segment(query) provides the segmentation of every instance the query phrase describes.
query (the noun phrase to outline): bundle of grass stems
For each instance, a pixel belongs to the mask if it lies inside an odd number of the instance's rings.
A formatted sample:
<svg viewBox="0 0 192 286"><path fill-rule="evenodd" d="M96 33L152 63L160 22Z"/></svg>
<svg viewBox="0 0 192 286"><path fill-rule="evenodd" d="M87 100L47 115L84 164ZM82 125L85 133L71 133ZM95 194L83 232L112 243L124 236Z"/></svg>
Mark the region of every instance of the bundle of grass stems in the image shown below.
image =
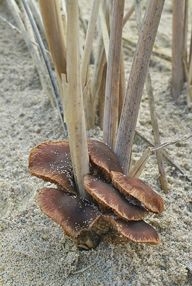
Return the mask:
<svg viewBox="0 0 192 286"><path fill-rule="evenodd" d="M83 176L89 172L89 163L86 130L99 125L103 132L103 140L116 152L125 174L136 177L140 175L148 158L152 151L156 153L160 177L161 188L167 191L168 186L162 159L167 158L169 162L174 163L161 148L148 149L144 151L142 156L135 166L131 166L131 155L139 109L145 83L146 84L154 138L154 144L145 139L151 146L161 146L158 124L155 108L152 84L149 67L150 57L154 51L153 47L159 24L165 0L157 0L146 1L134 0L132 5L126 11L124 0L103 1L93 0L88 26L82 16L81 10L77 0L41 0L37 2L33 0L8 0L7 3L13 15L19 30L22 34L33 57L43 87L49 95L52 103L58 110L65 134L67 129L71 155L76 184L81 195L84 196L83 183ZM172 88L173 96L177 99L182 90L184 81L187 80L188 90L188 104L192 103L192 35L188 30L189 1L173 0L172 76ZM129 78L125 79L125 70L124 53L122 41L122 31L130 17L135 17L138 33L138 40L135 47ZM80 41L80 22L81 24L81 32L85 34L84 41ZM188 50L187 41L190 36L190 46Z"/></svg>

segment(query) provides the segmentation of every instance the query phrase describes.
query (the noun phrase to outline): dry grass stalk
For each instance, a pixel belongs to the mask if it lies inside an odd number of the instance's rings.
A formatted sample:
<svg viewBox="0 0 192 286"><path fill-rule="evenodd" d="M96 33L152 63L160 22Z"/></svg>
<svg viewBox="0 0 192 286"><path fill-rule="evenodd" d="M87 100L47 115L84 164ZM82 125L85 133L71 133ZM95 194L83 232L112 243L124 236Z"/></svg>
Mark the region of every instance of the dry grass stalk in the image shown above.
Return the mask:
<svg viewBox="0 0 192 286"><path fill-rule="evenodd" d="M135 10L134 5L132 5L129 10L128 10L124 16L123 21L123 27L125 25L132 15L134 11Z"/></svg>
<svg viewBox="0 0 192 286"><path fill-rule="evenodd" d="M46 36L51 54L57 73L58 77L61 78L61 73L66 74L66 49L65 44L63 23L60 11L61 4L60 1L44 0L39 0L40 9L45 29L46 33Z"/></svg>
<svg viewBox="0 0 192 286"><path fill-rule="evenodd" d="M79 27L78 4L76 0L66 0L67 16L67 78L63 75L62 81L63 85L63 95L66 118L69 136L69 142L70 150L76 185L82 197L86 196L84 191L83 182L83 176L89 173L89 163L87 142L84 112L82 92L81 84L80 69L79 34Z"/></svg>
<svg viewBox="0 0 192 286"><path fill-rule="evenodd" d="M93 114L95 117L95 122L97 122L101 128L102 130L103 126L104 106L105 93L106 75L107 58L109 46L109 7L108 3L105 1L100 5L99 14L99 28L100 32L98 38L98 45L95 60L94 70L93 74L92 83L92 87L93 109Z"/></svg>
<svg viewBox="0 0 192 286"><path fill-rule="evenodd" d="M164 3L164 0L151 0L148 4L146 9L145 18L143 22L143 26L139 36L137 47L135 53L131 70L126 94L119 126L115 151L118 156L124 170L125 174L127 174L129 170L130 161L131 157L131 152L135 131L141 98L142 94L151 54L160 19Z"/></svg>
<svg viewBox="0 0 192 286"><path fill-rule="evenodd" d="M171 158L166 150L162 150L163 157L165 158L168 163L172 166L182 175L186 178L188 182L192 182L192 179L190 178L186 175L184 170ZM154 148L151 149L152 152L156 152L158 149L158 145L156 148L153 143L142 134L138 131L136 129L136 135L140 138L146 143L150 146ZM164 146L160 148L166 147L166 145L165 147L163 143L163 145ZM162 144L160 145L161 147L162 145Z"/></svg>
<svg viewBox="0 0 192 286"><path fill-rule="evenodd" d="M8 3L7 4L9 8L9 9L12 14L17 26L18 31L21 33L29 51L32 58L37 69L37 70L40 80L42 87L46 90L48 89L47 84L46 82L45 84L45 76L44 72L41 67L41 61L38 49L37 48L37 44L32 33L28 33L24 24L22 18L21 12L16 3L14 0L10 0L6 2ZM52 99L51 102L53 103Z"/></svg>
<svg viewBox="0 0 192 286"><path fill-rule="evenodd" d="M158 122L155 109L155 103L151 78L150 72L148 69L148 72L146 80L146 88L148 96L149 101L149 105L151 120L154 137L155 146L156 145L160 145L160 136ZM166 177L163 161L162 151L158 150L156 153L158 168L160 176L159 179L161 187L164 191L168 191L168 183ZM142 15L140 1L136 0L135 1L135 7L136 17L138 32L141 30L142 24Z"/></svg>
<svg viewBox="0 0 192 286"><path fill-rule="evenodd" d="M45 34L45 32L41 16L39 9L38 3L34 0L29 0L31 1L27 1L27 3L29 6L34 18L39 30L42 36L43 35Z"/></svg>
<svg viewBox="0 0 192 286"><path fill-rule="evenodd" d="M118 119L118 123L119 123L122 110L123 103L125 96L125 84L126 86L125 80L125 76L124 59L124 55L123 48L121 45L121 49L120 64L120 71L119 88L119 105L118 116L119 114Z"/></svg>
<svg viewBox="0 0 192 286"><path fill-rule="evenodd" d="M154 139L155 145L160 145L160 136L157 118L155 108L155 104L154 100L152 84L151 83L151 77L149 72L148 74L146 84L146 86L149 102L150 111L152 127L153 129ZM163 157L162 152L163 151L160 150L156 151L156 155L159 173L159 180L161 187L164 191L168 191L168 183L166 177L163 161Z"/></svg>
<svg viewBox="0 0 192 286"><path fill-rule="evenodd" d="M121 46L122 28L122 24L124 8L124 0L118 1L119 0L114 0L113 3L111 22L111 29L109 45L109 53L107 69L106 86L105 95L104 118L103 133L104 131L104 140L109 146L114 147L115 140L118 123L119 99L119 90L120 68Z"/></svg>
<svg viewBox="0 0 192 286"><path fill-rule="evenodd" d="M190 79L190 73L192 72L191 67L191 63L189 63L189 71L188 68L187 62L185 59L184 61L185 77L186 77L187 85L187 102L188 108L191 108L192 106L192 85Z"/></svg>
<svg viewBox="0 0 192 286"><path fill-rule="evenodd" d="M139 160L135 163L133 167L131 168L130 169L128 176L131 177L139 177L141 174L146 164L146 163L150 156L152 152L150 147L146 148L148 149L145 149L142 155Z"/></svg>
<svg viewBox="0 0 192 286"><path fill-rule="evenodd" d="M59 94L58 85L54 75L52 69L49 58L40 34L38 29L36 23L29 5L27 1L23 0L24 1L20 3L23 9L23 17L28 33L37 41L38 53L40 50L41 58L39 58L39 64L37 67L42 73L44 77L43 78L43 88L45 84L45 89L49 97L52 104L52 105L56 106L63 128L65 136L67 135L66 127L63 120L63 111L61 105Z"/></svg>
<svg viewBox="0 0 192 286"><path fill-rule="evenodd" d="M153 49L152 54L166 61L171 62L172 60L172 59L171 55L167 53L168 52L163 49L159 47L155 46ZM130 39L128 39L123 36L122 39L123 41L123 45L127 48L132 49L130 50L135 50L136 44L136 42Z"/></svg>
<svg viewBox="0 0 192 286"><path fill-rule="evenodd" d="M91 12L91 14L87 30L86 36L85 45L83 53L81 68L82 89L83 91L84 105L86 120L87 128L89 129L94 127L94 123L95 118L93 110L93 106L91 88L91 81L89 77L89 64L91 55L93 40L94 40L95 32L100 3L100 0L94 0Z"/></svg>
<svg viewBox="0 0 192 286"><path fill-rule="evenodd" d="M106 57L103 44L102 36L100 34L100 37L98 41L98 44L97 51L95 59L94 70L92 80L92 90L93 106L93 110L94 122L96 123L102 128L103 108L100 108L103 104L100 105L101 98L104 103L105 82L106 76Z"/></svg>
<svg viewBox="0 0 192 286"><path fill-rule="evenodd" d="M85 44L82 62L81 67L82 86L83 89L86 84L87 80L87 78L88 68L89 64L92 47L92 45L94 37L96 24L99 10L100 0L94 0L91 12L91 14L87 30Z"/></svg>
<svg viewBox="0 0 192 286"><path fill-rule="evenodd" d="M104 5L101 5L99 10L100 24L102 35L104 47L105 49L106 59L108 59L109 45L109 8L106 4L102 4Z"/></svg>
<svg viewBox="0 0 192 286"><path fill-rule="evenodd" d="M174 0L173 3L172 34L172 95L176 100L179 96L183 87L184 81L184 66L183 61L185 49L185 4L186 0L181 1L179 0Z"/></svg>

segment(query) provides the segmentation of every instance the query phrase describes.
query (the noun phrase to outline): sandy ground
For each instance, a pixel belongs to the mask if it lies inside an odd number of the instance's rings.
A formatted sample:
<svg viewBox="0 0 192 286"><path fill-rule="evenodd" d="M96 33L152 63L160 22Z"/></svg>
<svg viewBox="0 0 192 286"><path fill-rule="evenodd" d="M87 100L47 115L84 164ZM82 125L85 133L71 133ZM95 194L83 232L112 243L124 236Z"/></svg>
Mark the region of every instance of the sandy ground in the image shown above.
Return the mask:
<svg viewBox="0 0 192 286"><path fill-rule="evenodd" d="M101 243L97 249L88 252L84 251L78 251L75 245L66 237L58 226L41 213L34 200L36 190L44 185L42 181L30 176L27 169L29 152L32 147L41 142L50 139L63 139L63 134L57 113L52 109L46 94L42 91L37 74L30 56L21 36L0 19L0 144L1 148L0 157L0 240L1 244L0 267L1 280L0 285L9 286L37 286L44 285L48 286L73 285L129 285L133 286L148 285L187 285L191 285L192 281L188 268L192 260L191 244L192 238L192 216L191 183L172 166L165 162L170 189L166 195L159 188L156 158L152 155L141 177L149 183L161 194L165 201L166 210L163 214L150 216L148 220L159 232L162 242L157 246L139 245L131 243L117 246ZM151 70L154 87L156 104L162 139L163 142L190 133L192 124L192 113L187 109L185 91L176 105L170 94L169 84L170 74L170 63L154 57ZM188 140L166 148L169 154L180 166L188 177L192 180L191 170L192 160L192 141ZM171 16L169 6L166 5L156 43L170 52L170 22ZM152 135L147 97L144 95L141 106L141 110L137 129L146 137L152 141ZM137 138L134 148L134 159L139 158L142 151L146 146L142 140ZM0 4L0 15L12 22L12 18L3 4ZM126 59L130 59L130 54L126 51ZM133 21L129 21L129 27L133 27ZM127 62L127 67L131 66Z"/></svg>

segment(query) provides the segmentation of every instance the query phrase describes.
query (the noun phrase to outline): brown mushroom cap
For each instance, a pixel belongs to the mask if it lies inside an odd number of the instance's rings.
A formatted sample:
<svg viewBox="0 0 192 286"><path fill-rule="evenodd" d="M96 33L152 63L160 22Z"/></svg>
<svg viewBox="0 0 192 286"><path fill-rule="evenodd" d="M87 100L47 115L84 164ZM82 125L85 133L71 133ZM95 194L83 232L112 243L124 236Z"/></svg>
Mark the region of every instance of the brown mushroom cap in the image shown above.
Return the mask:
<svg viewBox="0 0 192 286"><path fill-rule="evenodd" d="M160 241L158 234L156 231L153 227L142 220L140 221L134 221L126 222L120 219L115 220L115 219L108 218L113 226L114 228L123 239L127 239L131 241L139 243L143 243L158 244Z"/></svg>
<svg viewBox="0 0 192 286"><path fill-rule="evenodd" d="M111 171L112 177L112 182L115 187L122 193L125 195L129 195L135 198L141 202L147 209L153 212L158 213L162 212L164 209L164 204L163 200L160 195L155 192L146 184L141 180L137 178L130 178L119 172L115 172Z"/></svg>
<svg viewBox="0 0 192 286"><path fill-rule="evenodd" d="M158 244L160 242L158 234L154 228L150 225L142 220L138 221L131 221L127 222L123 220L118 218L114 215L101 215L103 216L98 216L96 220L94 220L91 226L91 229L95 232L100 235L105 235L106 239L111 241L111 240L117 243L122 242L126 242L127 240L135 242L144 243Z"/></svg>
<svg viewBox="0 0 192 286"><path fill-rule="evenodd" d="M145 209L139 206L136 206L132 205L118 193L118 191L113 188L113 186L102 181L96 177L90 175L86 175L84 178L84 186L86 191L100 204L109 209L113 210L114 213L123 218L127 220L141 220L144 216L146 213Z"/></svg>
<svg viewBox="0 0 192 286"><path fill-rule="evenodd" d="M93 140L88 140L88 149L91 163L99 169L105 178L106 180L110 181L111 179L111 173L109 172L113 171L122 172L122 169L116 155L115 154L106 144L100 141L91 139Z"/></svg>
<svg viewBox="0 0 192 286"><path fill-rule="evenodd" d="M51 141L49 142L45 142L33 148L30 153L29 160L29 169L32 175L36 176L46 181L58 184L61 187L65 189L70 192L75 193L75 190L73 180L73 174L71 161L68 141Z"/></svg>
<svg viewBox="0 0 192 286"><path fill-rule="evenodd" d="M62 190L51 188L43 188L38 192L37 197L37 203L43 212L53 220L61 226L66 234L74 239L79 238L77 237L82 236L81 232L87 230L86 235L90 245L93 238L94 233L90 230L90 234L88 229L95 219L101 214L97 207L79 199L79 198L68 193L66 193ZM95 244L95 241L92 242Z"/></svg>

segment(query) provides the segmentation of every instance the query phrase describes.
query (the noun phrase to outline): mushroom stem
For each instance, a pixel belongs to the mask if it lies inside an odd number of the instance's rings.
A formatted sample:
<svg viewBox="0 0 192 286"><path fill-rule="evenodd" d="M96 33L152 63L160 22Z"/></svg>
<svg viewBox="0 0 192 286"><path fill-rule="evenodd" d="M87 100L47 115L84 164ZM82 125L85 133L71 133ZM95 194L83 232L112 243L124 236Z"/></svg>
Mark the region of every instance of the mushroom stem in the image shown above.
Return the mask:
<svg viewBox="0 0 192 286"><path fill-rule="evenodd" d="M75 181L81 197L85 198L86 196L83 185L83 176L89 173L89 162L86 132L85 120L83 102L81 85L79 53L79 37L78 14L78 2L75 0L66 0L67 16L67 80L64 75L62 76L63 96L66 119L69 137L69 141L70 151Z"/></svg>

